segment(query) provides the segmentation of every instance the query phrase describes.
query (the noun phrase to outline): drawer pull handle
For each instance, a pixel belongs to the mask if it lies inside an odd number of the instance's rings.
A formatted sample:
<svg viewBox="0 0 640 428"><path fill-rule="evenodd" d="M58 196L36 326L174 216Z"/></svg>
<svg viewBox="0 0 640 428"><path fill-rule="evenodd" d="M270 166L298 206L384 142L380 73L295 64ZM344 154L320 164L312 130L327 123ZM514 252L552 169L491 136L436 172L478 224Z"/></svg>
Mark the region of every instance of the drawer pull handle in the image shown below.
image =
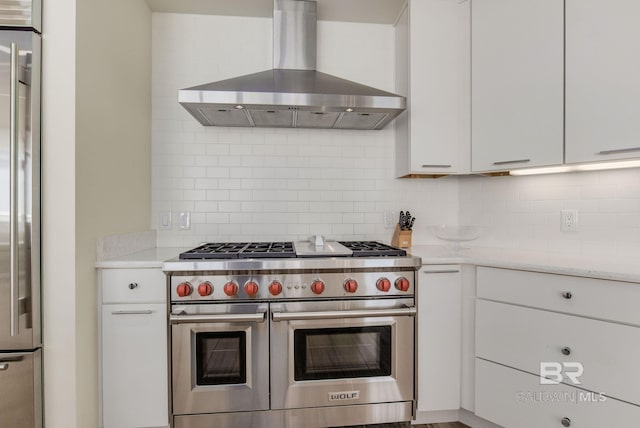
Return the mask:
<svg viewBox="0 0 640 428"><path fill-rule="evenodd" d="M640 151L640 147L633 147L631 148L616 149L608 150L604 150L597 153L597 154L602 155L618 154L623 153L627 153L631 152Z"/></svg>
<svg viewBox="0 0 640 428"><path fill-rule="evenodd" d="M530 162L530 159L519 159L515 160L501 161L493 162L493 165L497 165L495 166L501 165L505 165L519 163L525 163Z"/></svg>
<svg viewBox="0 0 640 428"><path fill-rule="evenodd" d="M562 295L565 299L571 299L572 297L572 293L570 292L563 292Z"/></svg>
<svg viewBox="0 0 640 428"><path fill-rule="evenodd" d="M571 425L571 419L566 417L565 417L561 420L561 424L565 427L570 427Z"/></svg>
<svg viewBox="0 0 640 428"><path fill-rule="evenodd" d="M124 310L120 311L112 311L112 315L149 315L153 313L153 311L151 310L133 310L129 311L127 310Z"/></svg>
<svg viewBox="0 0 640 428"><path fill-rule="evenodd" d="M561 350L562 354L566 356L570 355L571 353L571 348L569 347L563 347Z"/></svg>
<svg viewBox="0 0 640 428"><path fill-rule="evenodd" d="M128 288L132 290L138 287L138 284L134 282L130 283L129 282Z"/></svg>

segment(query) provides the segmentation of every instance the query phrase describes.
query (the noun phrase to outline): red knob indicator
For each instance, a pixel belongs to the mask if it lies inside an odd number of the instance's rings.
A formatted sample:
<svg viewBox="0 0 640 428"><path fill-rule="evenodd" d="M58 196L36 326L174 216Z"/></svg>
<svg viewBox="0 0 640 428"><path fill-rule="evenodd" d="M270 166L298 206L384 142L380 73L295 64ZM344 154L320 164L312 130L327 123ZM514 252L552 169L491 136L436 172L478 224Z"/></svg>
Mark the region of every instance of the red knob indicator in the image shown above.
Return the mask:
<svg viewBox="0 0 640 428"><path fill-rule="evenodd" d="M211 295L213 291L213 287L211 283L208 281L206 281L199 284L198 289L198 294L203 297Z"/></svg>
<svg viewBox="0 0 640 428"><path fill-rule="evenodd" d="M325 288L325 285L323 281L319 280L315 280L311 285L311 291L316 294L320 294L324 292Z"/></svg>
<svg viewBox="0 0 640 428"><path fill-rule="evenodd" d="M387 278L383 277L377 280L376 285L377 289L384 292L388 292L389 291L391 287L391 283L390 282Z"/></svg>
<svg viewBox="0 0 640 428"><path fill-rule="evenodd" d="M249 281L244 285L244 289L245 293L249 296L254 296L258 293L259 287L257 283L253 281Z"/></svg>
<svg viewBox="0 0 640 428"><path fill-rule="evenodd" d="M236 295L238 292L238 286L235 282L231 281L224 285L223 290L226 295L231 297L232 296Z"/></svg>
<svg viewBox="0 0 640 428"><path fill-rule="evenodd" d="M399 291L407 292L410 286L409 280L404 277L401 277L395 280L395 288L399 290Z"/></svg>
<svg viewBox="0 0 640 428"><path fill-rule="evenodd" d="M351 293L355 293L358 287L358 284L356 280L352 279L347 279L344 283L344 288L346 292Z"/></svg>
<svg viewBox="0 0 640 428"><path fill-rule="evenodd" d="M268 287L270 294L274 295L274 296L278 295L282 292L283 288L282 284L278 281L272 281Z"/></svg>
<svg viewBox="0 0 640 428"><path fill-rule="evenodd" d="M192 289L191 284L187 282L182 282L184 283L181 283L177 286L176 291L179 297L184 297L188 296L192 293Z"/></svg>

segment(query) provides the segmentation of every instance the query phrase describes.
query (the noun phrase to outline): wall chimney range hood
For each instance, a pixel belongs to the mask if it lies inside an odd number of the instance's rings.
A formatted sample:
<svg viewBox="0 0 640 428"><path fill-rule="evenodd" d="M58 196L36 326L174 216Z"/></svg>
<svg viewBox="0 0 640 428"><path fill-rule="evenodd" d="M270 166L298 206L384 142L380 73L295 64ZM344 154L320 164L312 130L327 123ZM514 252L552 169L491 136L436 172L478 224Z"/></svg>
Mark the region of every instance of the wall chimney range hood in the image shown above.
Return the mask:
<svg viewBox="0 0 640 428"><path fill-rule="evenodd" d="M407 108L405 97L316 71L316 2L304 0L274 0L273 24L274 42L273 51L274 69L180 90L178 94L178 102L204 126L269 127L345 129L375 130L381 129Z"/></svg>

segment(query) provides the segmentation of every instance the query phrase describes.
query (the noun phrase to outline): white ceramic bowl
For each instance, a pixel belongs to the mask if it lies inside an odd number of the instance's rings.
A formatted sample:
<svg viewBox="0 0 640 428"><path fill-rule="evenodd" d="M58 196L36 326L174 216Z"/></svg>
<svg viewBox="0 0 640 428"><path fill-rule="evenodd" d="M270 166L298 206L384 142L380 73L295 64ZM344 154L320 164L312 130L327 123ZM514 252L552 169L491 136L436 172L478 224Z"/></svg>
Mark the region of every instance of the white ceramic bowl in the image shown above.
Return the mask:
<svg viewBox="0 0 640 428"><path fill-rule="evenodd" d="M444 240L458 243L460 242L471 241L478 238L481 233L481 228L478 226L468 225L462 226L444 225L430 226L431 232L438 238Z"/></svg>

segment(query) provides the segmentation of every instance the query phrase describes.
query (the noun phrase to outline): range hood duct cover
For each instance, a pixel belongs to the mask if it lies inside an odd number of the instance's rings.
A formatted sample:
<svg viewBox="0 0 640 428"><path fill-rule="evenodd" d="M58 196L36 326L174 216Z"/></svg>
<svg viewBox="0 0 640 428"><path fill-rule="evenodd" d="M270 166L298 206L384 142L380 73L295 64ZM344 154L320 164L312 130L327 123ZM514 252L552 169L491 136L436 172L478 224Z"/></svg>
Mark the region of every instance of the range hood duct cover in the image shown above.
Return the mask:
<svg viewBox="0 0 640 428"><path fill-rule="evenodd" d="M381 129L407 108L405 97L316 71L316 2L303 0L274 0L274 69L180 90L178 94L179 103L203 125L212 126L315 128L356 129Z"/></svg>

